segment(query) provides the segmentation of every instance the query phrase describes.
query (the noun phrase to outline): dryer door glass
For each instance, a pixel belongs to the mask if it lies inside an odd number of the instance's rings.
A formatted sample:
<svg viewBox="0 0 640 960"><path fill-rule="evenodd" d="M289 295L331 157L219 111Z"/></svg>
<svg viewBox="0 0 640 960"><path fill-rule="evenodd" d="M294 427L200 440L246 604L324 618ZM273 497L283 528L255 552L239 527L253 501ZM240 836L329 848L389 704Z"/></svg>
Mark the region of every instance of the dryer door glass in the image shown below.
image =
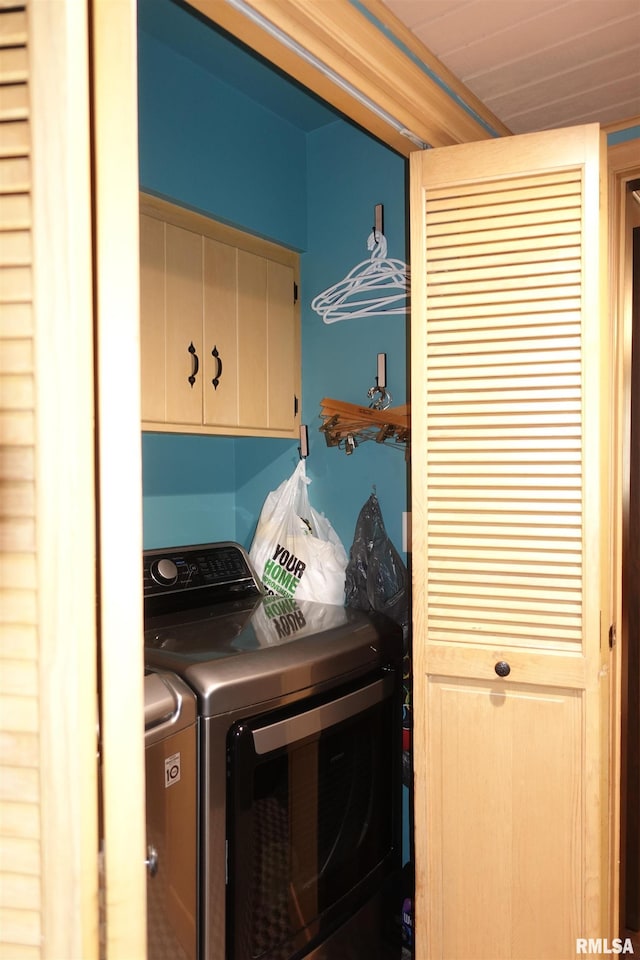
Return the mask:
<svg viewBox="0 0 640 960"><path fill-rule="evenodd" d="M229 874L227 910L228 956L234 960L283 960L324 937L356 909L396 861L398 848L399 727L395 676L388 673L377 680L314 705L297 714L266 718L234 727L229 738Z"/></svg>

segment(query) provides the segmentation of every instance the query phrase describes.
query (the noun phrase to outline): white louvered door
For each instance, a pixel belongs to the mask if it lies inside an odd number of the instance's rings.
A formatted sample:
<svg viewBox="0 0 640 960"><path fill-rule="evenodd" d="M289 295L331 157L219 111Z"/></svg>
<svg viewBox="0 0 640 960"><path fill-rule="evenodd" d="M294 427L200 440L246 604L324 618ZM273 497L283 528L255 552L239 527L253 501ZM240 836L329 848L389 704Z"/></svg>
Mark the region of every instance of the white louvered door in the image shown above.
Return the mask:
<svg viewBox="0 0 640 960"><path fill-rule="evenodd" d="M412 494L413 504L416 898L417 960L565 960L576 955L576 938L614 936L607 928L607 791L609 571L609 334L602 289L600 206L601 139L597 125L427 151L412 156Z"/></svg>

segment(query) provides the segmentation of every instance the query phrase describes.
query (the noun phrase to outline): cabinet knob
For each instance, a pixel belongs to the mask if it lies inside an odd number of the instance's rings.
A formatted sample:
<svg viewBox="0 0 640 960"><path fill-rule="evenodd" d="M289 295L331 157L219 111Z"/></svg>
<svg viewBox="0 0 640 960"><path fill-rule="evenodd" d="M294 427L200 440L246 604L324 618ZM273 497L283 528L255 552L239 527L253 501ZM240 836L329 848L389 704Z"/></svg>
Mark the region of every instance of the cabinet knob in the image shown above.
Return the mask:
<svg viewBox="0 0 640 960"><path fill-rule="evenodd" d="M510 665L506 661L502 660L496 663L494 668L496 673L499 677L505 677L509 675L511 671Z"/></svg>

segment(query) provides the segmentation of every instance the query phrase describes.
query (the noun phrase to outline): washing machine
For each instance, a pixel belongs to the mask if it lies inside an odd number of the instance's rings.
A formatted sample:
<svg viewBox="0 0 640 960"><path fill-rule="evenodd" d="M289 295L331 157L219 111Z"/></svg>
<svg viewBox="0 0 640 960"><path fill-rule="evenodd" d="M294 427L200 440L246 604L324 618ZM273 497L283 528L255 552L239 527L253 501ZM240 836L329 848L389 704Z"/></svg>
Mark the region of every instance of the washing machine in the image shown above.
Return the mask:
<svg viewBox="0 0 640 960"><path fill-rule="evenodd" d="M197 960L198 939L197 880L198 861L197 746L197 701L194 693L178 676L165 671L155 672L147 670L144 678L147 868L147 920L148 960Z"/></svg>

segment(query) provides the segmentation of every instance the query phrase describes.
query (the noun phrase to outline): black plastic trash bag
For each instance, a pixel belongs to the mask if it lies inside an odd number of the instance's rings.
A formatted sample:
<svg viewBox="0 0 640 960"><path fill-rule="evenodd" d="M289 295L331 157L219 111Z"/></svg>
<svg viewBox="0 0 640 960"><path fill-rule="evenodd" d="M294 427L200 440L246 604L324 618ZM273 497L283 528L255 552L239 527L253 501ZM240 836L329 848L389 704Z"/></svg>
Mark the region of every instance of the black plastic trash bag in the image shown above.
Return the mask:
<svg viewBox="0 0 640 960"><path fill-rule="evenodd" d="M358 517L346 571L345 592L345 605L349 607L386 614L403 628L403 634L406 642L409 622L409 585L407 568L386 532L382 515L377 497L373 493L362 508Z"/></svg>

